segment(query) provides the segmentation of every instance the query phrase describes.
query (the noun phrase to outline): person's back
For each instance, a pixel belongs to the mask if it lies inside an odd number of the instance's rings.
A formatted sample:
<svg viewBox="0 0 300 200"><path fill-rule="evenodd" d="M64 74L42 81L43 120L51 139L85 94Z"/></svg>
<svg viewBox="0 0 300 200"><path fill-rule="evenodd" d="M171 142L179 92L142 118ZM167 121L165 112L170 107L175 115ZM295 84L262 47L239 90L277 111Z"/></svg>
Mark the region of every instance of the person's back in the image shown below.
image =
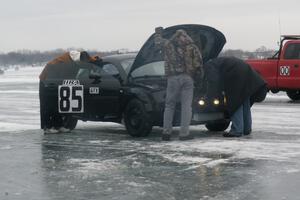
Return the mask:
<svg viewBox="0 0 300 200"><path fill-rule="evenodd" d="M219 80L223 85L224 90L226 97L227 103L226 107L229 115L231 116L232 124L231 133L223 135L228 137L233 136L240 136L244 134L248 134L251 132L251 128L252 122L250 108L253 102L251 102L253 96L262 88L266 88L266 83L247 63L240 59L233 57L220 57L210 60L205 66L205 70L212 71L210 68L213 68L215 73L219 73Z"/></svg>
<svg viewBox="0 0 300 200"><path fill-rule="evenodd" d="M189 133L189 127L191 119L192 113L192 106L193 93L194 85L192 77L195 73L197 69L203 73L202 58L200 51L187 34L184 30L177 30L170 40L162 39L161 34L161 28L158 32L156 28L157 37L156 35L157 43L163 41L163 50L165 62L165 75L166 73L168 84L167 82L166 98L164 116L164 120L162 140L170 140L172 129L173 116L175 111L176 102L179 97L181 104L181 127L179 137L180 140L192 139L192 137Z"/></svg>

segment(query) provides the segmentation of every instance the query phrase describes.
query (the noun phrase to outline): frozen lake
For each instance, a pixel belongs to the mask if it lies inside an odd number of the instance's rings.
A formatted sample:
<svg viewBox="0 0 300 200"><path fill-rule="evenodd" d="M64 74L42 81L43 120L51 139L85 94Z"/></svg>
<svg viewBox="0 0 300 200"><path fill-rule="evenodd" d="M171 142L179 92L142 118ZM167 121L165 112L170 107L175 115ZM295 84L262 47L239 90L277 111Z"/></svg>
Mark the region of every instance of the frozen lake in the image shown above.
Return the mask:
<svg viewBox="0 0 300 200"><path fill-rule="evenodd" d="M264 103L256 104L252 107L253 123L253 132L250 137L229 139L222 137L222 133L207 132L204 126L192 126L191 131L195 137L195 140L181 142L177 140L166 142L160 142L161 128L155 128L149 137L136 139L127 135L123 126L112 123L104 123L80 122L75 130L71 133L64 134L44 135L39 126L38 76L42 67L26 67L17 71L10 69L0 76L0 161L1 165L0 174L0 199L107 199L123 199L127 200L142 199L218 199L222 200L243 199L261 199L265 200L284 199L299 199L300 171L300 111L299 102L292 102L282 93L275 95L269 95Z"/></svg>

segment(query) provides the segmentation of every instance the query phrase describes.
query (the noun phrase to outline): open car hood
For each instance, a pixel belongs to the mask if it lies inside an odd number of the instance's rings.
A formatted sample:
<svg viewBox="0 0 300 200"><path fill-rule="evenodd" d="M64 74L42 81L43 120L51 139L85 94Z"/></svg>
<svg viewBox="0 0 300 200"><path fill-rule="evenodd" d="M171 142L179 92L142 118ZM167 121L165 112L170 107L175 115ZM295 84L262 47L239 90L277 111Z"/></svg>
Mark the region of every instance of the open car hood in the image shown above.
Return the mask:
<svg viewBox="0 0 300 200"><path fill-rule="evenodd" d="M195 43L202 52L203 59L204 63L209 60L218 56L218 55L222 49L226 42L225 36L219 31L211 27L203 25L191 24L184 25L178 25L169 27L164 29L162 36L166 39L170 39L175 32L179 29L185 30L189 36L193 39ZM163 57L159 49L155 48L154 41L154 34L152 34L148 40L144 44L140 50L131 68L130 73L141 66L153 62L158 61L162 61Z"/></svg>

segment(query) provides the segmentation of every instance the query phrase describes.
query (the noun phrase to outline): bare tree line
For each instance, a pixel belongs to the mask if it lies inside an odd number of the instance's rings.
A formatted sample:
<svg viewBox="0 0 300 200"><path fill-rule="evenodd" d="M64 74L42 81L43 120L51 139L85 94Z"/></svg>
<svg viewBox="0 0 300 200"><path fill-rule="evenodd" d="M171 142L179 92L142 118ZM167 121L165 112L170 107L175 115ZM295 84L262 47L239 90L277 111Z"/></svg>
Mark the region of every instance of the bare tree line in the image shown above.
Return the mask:
<svg viewBox="0 0 300 200"><path fill-rule="evenodd" d="M242 59L258 59L271 58L276 52L276 50L268 49L264 46L262 46L253 51L254 52L249 51L245 51L240 49L234 50L230 49L222 51L220 54L220 56L233 56Z"/></svg>
<svg viewBox="0 0 300 200"><path fill-rule="evenodd" d="M46 51L21 50L5 53L0 53L0 68L9 66L13 65L26 66L31 65L33 66L38 65L42 65L52 60L65 52L69 51L69 49L54 49L56 50ZM242 59L263 58L267 58L272 56L275 52L274 50L270 50L263 46L252 52L241 50L236 50L228 49L221 52L220 56L232 56L237 57ZM102 56L120 53L120 49L115 51L106 52L94 51L87 51L91 55L95 55Z"/></svg>
<svg viewBox="0 0 300 200"><path fill-rule="evenodd" d="M56 50L46 51L42 51L22 50L5 53L0 53L0 68L14 65L25 66L31 65L33 66L38 65L42 65L65 53L69 51L69 49L54 49ZM91 55L97 55L101 57L102 56L120 53L117 51L104 52L94 51L86 51ZM82 51L82 48L77 50Z"/></svg>

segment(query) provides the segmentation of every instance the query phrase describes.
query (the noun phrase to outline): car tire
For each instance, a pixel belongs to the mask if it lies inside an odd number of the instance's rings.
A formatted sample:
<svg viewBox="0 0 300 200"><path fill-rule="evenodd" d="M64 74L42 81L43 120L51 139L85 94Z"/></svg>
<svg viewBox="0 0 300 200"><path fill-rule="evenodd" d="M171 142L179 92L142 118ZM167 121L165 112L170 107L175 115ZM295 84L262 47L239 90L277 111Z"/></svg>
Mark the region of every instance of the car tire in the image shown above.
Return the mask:
<svg viewBox="0 0 300 200"><path fill-rule="evenodd" d="M291 90L286 92L288 97L292 100L300 100L300 90Z"/></svg>
<svg viewBox="0 0 300 200"><path fill-rule="evenodd" d="M206 124L205 123L205 127L210 131L225 131L228 127L230 123L230 122L225 120L223 121L214 122L210 122Z"/></svg>
<svg viewBox="0 0 300 200"><path fill-rule="evenodd" d="M125 126L129 134L134 137L142 137L146 136L151 132L152 128L152 123L151 116L146 110L144 105L140 100L136 99L131 99L133 100L130 100L125 109L124 114L124 120Z"/></svg>
<svg viewBox="0 0 300 200"><path fill-rule="evenodd" d="M75 129L76 126L78 121L77 119L71 116L63 116L62 119L63 123L63 127L67 128L71 130Z"/></svg>

